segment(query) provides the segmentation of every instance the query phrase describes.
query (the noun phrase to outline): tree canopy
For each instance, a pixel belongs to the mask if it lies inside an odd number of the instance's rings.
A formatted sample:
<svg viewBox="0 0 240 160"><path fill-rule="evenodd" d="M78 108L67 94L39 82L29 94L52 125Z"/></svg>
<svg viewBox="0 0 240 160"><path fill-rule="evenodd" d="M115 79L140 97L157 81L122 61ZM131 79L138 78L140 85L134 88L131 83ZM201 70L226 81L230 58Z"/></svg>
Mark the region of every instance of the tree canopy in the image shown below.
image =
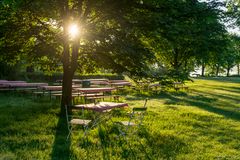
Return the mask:
<svg viewBox="0 0 240 160"><path fill-rule="evenodd" d="M138 76L142 77L147 76L153 77L152 72L148 72L152 66L157 66L165 69L166 74L179 78L181 74L188 75L195 65L219 64L221 57L226 57L223 53L227 52L229 44L228 34L222 21L225 15L220 7L226 3L215 1L205 2L201 2L197 0L121 0L123 1L109 0L96 1L94 0L53 0L49 1L45 0L40 1L22 0L17 1L9 0L4 0L0 2L0 53L0 61L4 61L13 64L19 61L23 61L31 65L39 66L44 70L55 70L60 68L63 72L63 100L62 104L70 104L72 79L76 70L82 73L91 72L100 68L104 68L110 70L115 73L121 73L126 72L133 76ZM69 33L69 27L73 24L78 27L79 33L72 37Z"/></svg>

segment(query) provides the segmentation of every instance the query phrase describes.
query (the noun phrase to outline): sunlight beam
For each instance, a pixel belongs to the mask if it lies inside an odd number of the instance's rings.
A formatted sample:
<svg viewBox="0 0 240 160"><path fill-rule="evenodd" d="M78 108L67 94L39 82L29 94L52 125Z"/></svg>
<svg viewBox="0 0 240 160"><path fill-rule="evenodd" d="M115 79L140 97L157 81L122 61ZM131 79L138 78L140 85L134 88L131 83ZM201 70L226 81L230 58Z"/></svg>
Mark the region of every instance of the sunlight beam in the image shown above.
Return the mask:
<svg viewBox="0 0 240 160"><path fill-rule="evenodd" d="M79 28L77 24L71 24L70 26L69 24L68 32L71 39L76 39L74 38L78 37L79 33Z"/></svg>

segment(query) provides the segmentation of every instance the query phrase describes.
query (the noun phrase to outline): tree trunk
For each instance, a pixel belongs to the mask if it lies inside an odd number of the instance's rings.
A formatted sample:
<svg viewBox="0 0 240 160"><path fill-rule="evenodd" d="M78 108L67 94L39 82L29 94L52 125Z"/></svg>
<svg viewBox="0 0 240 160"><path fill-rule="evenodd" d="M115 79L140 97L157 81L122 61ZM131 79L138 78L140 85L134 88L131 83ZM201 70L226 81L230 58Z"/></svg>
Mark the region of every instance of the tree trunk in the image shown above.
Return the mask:
<svg viewBox="0 0 240 160"><path fill-rule="evenodd" d="M202 65L201 76L204 77L205 76L204 72L205 74L205 64L203 62Z"/></svg>
<svg viewBox="0 0 240 160"><path fill-rule="evenodd" d="M69 73L69 69L64 69L63 77L62 86L62 97L61 106L62 110L65 110L65 105L70 106L72 105L72 83L73 75L72 75L70 71Z"/></svg>
<svg viewBox="0 0 240 160"><path fill-rule="evenodd" d="M227 70L227 77L231 76L230 75L230 67L228 65Z"/></svg>
<svg viewBox="0 0 240 160"><path fill-rule="evenodd" d="M62 90L61 109L61 114L64 114L65 112L65 105L71 105L71 100L72 80L70 72L70 52L69 39L67 31L68 24L69 18L69 11L68 0L63 0L61 4L62 6L61 10L61 14L63 21L63 53L62 57L63 69L62 86Z"/></svg>
<svg viewBox="0 0 240 160"><path fill-rule="evenodd" d="M240 75L240 64L237 64L237 71L239 77Z"/></svg>
<svg viewBox="0 0 240 160"><path fill-rule="evenodd" d="M178 51L174 50L173 49L174 53L174 58L173 67L175 71L178 71L179 69L178 54Z"/></svg>
<svg viewBox="0 0 240 160"><path fill-rule="evenodd" d="M66 39L64 46L63 57L62 62L63 60L63 71L62 88L62 94L61 107L62 111L66 110L65 109L65 105L69 106L71 105L72 89L72 82L73 76L70 65L70 48L68 43ZM63 113L65 112L61 112Z"/></svg>
<svg viewBox="0 0 240 160"><path fill-rule="evenodd" d="M63 40L63 58L62 56L63 70L62 89L62 93L61 110L63 114L65 109L65 105L70 106L72 105L72 80L78 64L77 64L79 48L79 38L70 40L70 38L67 29L71 18L82 14L80 13L76 15L72 14L75 13L69 7L69 1L67 0L63 0L62 3L62 17L64 21L63 22L63 31L64 35ZM70 110L71 112L71 108L67 108ZM80 9L82 4L81 2L80 7Z"/></svg>
<svg viewBox="0 0 240 160"><path fill-rule="evenodd" d="M220 68L218 64L216 67L216 76L220 75L219 74L219 70Z"/></svg>
<svg viewBox="0 0 240 160"><path fill-rule="evenodd" d="M72 80L74 76L74 74L77 68L78 51L79 47L79 41L80 40L76 39L73 44L71 49L67 43L65 46L65 50L63 58L64 65L64 69L62 85L62 95L61 108L64 109L65 105L70 106L72 105ZM71 112L71 108L69 108L69 112ZM72 53L70 57L70 50L71 52Z"/></svg>

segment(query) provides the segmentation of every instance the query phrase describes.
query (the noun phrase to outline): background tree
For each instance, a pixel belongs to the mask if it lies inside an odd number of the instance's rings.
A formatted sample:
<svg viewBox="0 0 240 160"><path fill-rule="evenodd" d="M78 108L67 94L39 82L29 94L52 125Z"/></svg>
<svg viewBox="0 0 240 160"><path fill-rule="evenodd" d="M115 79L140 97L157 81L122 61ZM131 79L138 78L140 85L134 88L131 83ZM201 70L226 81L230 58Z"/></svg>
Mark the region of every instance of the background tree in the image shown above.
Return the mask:
<svg viewBox="0 0 240 160"><path fill-rule="evenodd" d="M193 67L194 63L191 63L195 60L196 62L204 67L208 62L206 61L209 59L210 53L222 50L225 46L222 40L227 31L224 26L220 21L222 16L222 11L218 8L224 3L209 2L211 3L201 2L194 0L183 1L179 0L175 1L167 0L169 1L149 1L143 2L147 6L145 9L150 12L151 18L145 21L150 25L154 24L154 27L149 27L152 31L148 38L148 44L156 54L156 56L161 63L166 67L169 72L169 74L177 78L186 78Z"/></svg>
<svg viewBox="0 0 240 160"><path fill-rule="evenodd" d="M225 59L224 57L226 65L225 66L227 73L227 74L225 75L230 76L230 70L239 63L240 57L239 46L238 41L237 43L238 38L235 34L235 36L233 35L229 35L229 44L225 54Z"/></svg>

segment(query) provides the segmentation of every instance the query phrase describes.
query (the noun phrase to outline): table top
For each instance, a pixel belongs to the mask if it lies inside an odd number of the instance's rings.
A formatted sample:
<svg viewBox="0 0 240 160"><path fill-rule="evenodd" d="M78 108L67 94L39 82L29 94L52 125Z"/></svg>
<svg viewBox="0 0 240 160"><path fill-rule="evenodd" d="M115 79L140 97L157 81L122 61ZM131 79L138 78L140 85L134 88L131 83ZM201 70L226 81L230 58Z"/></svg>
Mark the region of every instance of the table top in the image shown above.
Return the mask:
<svg viewBox="0 0 240 160"><path fill-rule="evenodd" d="M123 82L130 82L126 80L109 80L110 83L114 83Z"/></svg>
<svg viewBox="0 0 240 160"><path fill-rule="evenodd" d="M9 83L8 86L11 87L37 87L44 86L48 86L48 83Z"/></svg>
<svg viewBox="0 0 240 160"><path fill-rule="evenodd" d="M111 83L112 86L131 86L131 83L129 82L118 82L114 83Z"/></svg>
<svg viewBox="0 0 240 160"><path fill-rule="evenodd" d="M6 80L0 80L0 83L5 82L9 82Z"/></svg>
<svg viewBox="0 0 240 160"><path fill-rule="evenodd" d="M61 91L62 90L62 86L60 85L56 85L58 86L41 86L38 88L48 91ZM72 85L72 88L76 89L77 88L81 86L77 85Z"/></svg>
<svg viewBox="0 0 240 160"><path fill-rule="evenodd" d="M91 84L102 85L109 85L109 82L105 81L91 81Z"/></svg>
<svg viewBox="0 0 240 160"><path fill-rule="evenodd" d="M0 83L3 84L17 83L28 83L25 81L9 81L1 80Z"/></svg>
<svg viewBox="0 0 240 160"><path fill-rule="evenodd" d="M73 82L77 82L88 81L110 81L107 79L72 79ZM58 79L60 80L55 80L58 82L62 82L62 80Z"/></svg>
<svg viewBox="0 0 240 160"><path fill-rule="evenodd" d="M74 89L84 93L88 93L101 92L108 92L114 90L115 90L115 88L107 87L103 88L76 88Z"/></svg>
<svg viewBox="0 0 240 160"><path fill-rule="evenodd" d="M108 82L110 80L106 79L82 79L85 81L107 81Z"/></svg>
<svg viewBox="0 0 240 160"><path fill-rule="evenodd" d="M47 91L58 91L62 90L62 86L41 86L40 88Z"/></svg>
<svg viewBox="0 0 240 160"><path fill-rule="evenodd" d="M72 79L72 82L82 82L82 80L80 79ZM62 83L62 80L56 80L56 82L61 83Z"/></svg>
<svg viewBox="0 0 240 160"><path fill-rule="evenodd" d="M127 107L128 105L127 103L123 103L107 102L100 102L96 104L93 103L89 104L74 105L73 108L74 109L81 109L92 110L98 112L103 112L107 110L109 110L115 108Z"/></svg>

